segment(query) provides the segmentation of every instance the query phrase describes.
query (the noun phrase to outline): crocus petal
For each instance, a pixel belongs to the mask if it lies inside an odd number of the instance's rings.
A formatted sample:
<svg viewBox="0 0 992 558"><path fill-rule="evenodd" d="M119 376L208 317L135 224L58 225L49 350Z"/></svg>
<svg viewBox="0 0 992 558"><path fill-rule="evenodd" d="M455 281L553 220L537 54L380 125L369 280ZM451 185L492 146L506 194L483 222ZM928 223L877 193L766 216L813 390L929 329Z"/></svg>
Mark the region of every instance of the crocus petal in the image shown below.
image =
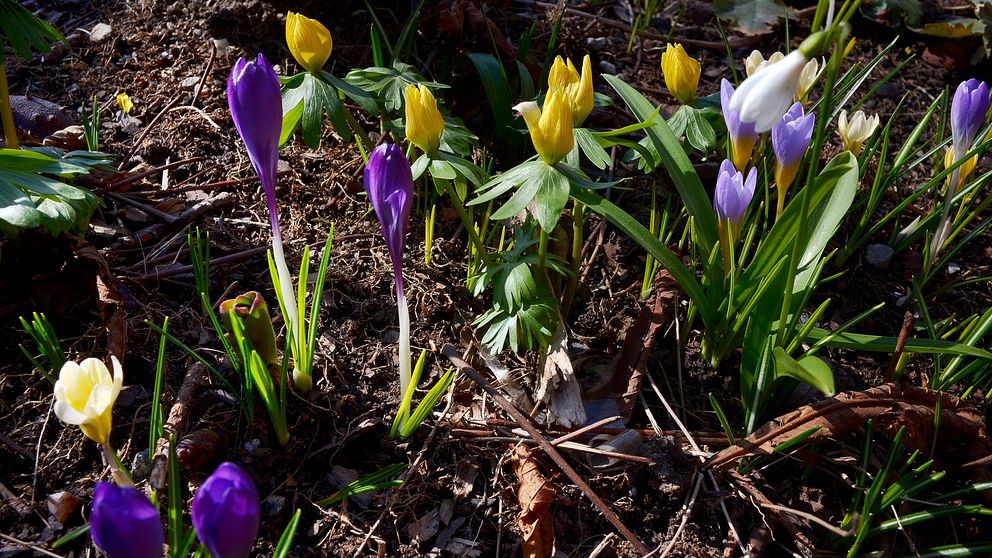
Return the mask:
<svg viewBox="0 0 992 558"><path fill-rule="evenodd" d="M724 79L721 82L721 107L731 141L732 161L739 170L743 170L750 159L753 148L758 138L754 128L754 123L741 123L738 111L730 110L730 101L734 93L734 88L728 80Z"/></svg>
<svg viewBox="0 0 992 558"><path fill-rule="evenodd" d="M806 115L801 103L794 103L774 127L771 132L773 149L778 164L784 167L790 167L798 164L809 145L815 123L815 115L811 113Z"/></svg>
<svg viewBox="0 0 992 558"><path fill-rule="evenodd" d="M405 240L413 199L413 181L411 168L403 152L396 144L383 144L378 145L370 156L363 177L364 186L379 220L385 241L392 261L398 294L402 294L402 260Z"/></svg>
<svg viewBox="0 0 992 558"><path fill-rule="evenodd" d="M721 165L714 194L714 208L721 222L728 220L735 226L741 222L753 197L756 184L756 168L751 168L746 178L737 170L732 162L728 160L724 160Z"/></svg>
<svg viewBox="0 0 992 558"><path fill-rule="evenodd" d="M282 105L279 81L273 69L261 53L253 63L240 58L232 70L228 82L228 103L236 129L244 142L250 159L259 177L266 194L270 212L275 208L275 181L278 156L278 145L282 124Z"/></svg>
<svg viewBox="0 0 992 558"><path fill-rule="evenodd" d="M952 100L950 121L952 133L952 139L954 150L958 157L962 156L972 148L977 133L985 123L985 118L990 105L989 88L987 84L972 78L961 83L956 90Z"/></svg>
<svg viewBox="0 0 992 558"><path fill-rule="evenodd" d="M245 471L233 463L225 462L219 466L211 476L206 479L196 492L191 508L192 521L198 538L215 558L248 558L258 533L260 518L260 511L257 491L253 482Z"/></svg>
<svg viewBox="0 0 992 558"><path fill-rule="evenodd" d="M144 494L131 486L121 487L101 481L95 488L90 523L90 532L95 545L111 558L161 558L163 554L164 535L161 518L156 509Z"/></svg>
<svg viewBox="0 0 992 558"><path fill-rule="evenodd" d="M745 123L754 123L756 132L761 133L769 131L778 121L794 101L794 97L802 70L808 60L799 50L795 50L780 61L762 67L742 82L731 98L730 109L740 112L740 120Z"/></svg>

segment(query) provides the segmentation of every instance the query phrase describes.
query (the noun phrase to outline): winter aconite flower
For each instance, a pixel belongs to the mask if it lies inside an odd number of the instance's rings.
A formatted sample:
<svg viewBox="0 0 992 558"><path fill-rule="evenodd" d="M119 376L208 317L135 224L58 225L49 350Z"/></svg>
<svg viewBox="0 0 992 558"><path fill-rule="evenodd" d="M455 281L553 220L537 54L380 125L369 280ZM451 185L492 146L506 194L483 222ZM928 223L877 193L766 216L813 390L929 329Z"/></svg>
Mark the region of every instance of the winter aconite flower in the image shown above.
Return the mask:
<svg viewBox="0 0 992 558"><path fill-rule="evenodd" d="M330 33L325 26L318 21L290 11L287 15L286 28L286 41L290 51L299 64L311 73L319 73L331 54L333 43Z"/></svg>
<svg viewBox="0 0 992 558"><path fill-rule="evenodd" d="M581 75L570 60L563 60L561 56L557 56L550 70L548 79L549 91L561 91L572 103L573 126L580 127L594 107L594 95L592 79L591 61L589 55L584 55Z"/></svg>
<svg viewBox="0 0 992 558"><path fill-rule="evenodd" d="M95 358L88 358L79 363L70 360L64 364L54 387L56 401L54 411L58 418L67 424L78 425L84 434L93 441L105 446L109 443L113 406L122 388L123 373L121 365L117 358L112 356L113 376L102 361Z"/></svg>
<svg viewBox="0 0 992 558"><path fill-rule="evenodd" d="M514 107L524 118L536 151L547 165L553 165L559 162L572 150L574 143L572 129L573 116L570 101L562 91L551 91L545 98L543 111L535 102L523 102Z"/></svg>
<svg viewBox="0 0 992 558"><path fill-rule="evenodd" d="M119 487L107 482L100 482L95 486L90 523L90 531L94 544L110 558L162 558L163 554L164 535L161 519L157 510L143 493L131 486Z"/></svg>
<svg viewBox="0 0 992 558"><path fill-rule="evenodd" d="M444 128L444 121L437 107L436 99L428 88L421 84L409 84L405 90L405 113L406 135L409 140L427 154L434 154L439 147L441 138Z"/></svg>
<svg viewBox="0 0 992 558"><path fill-rule="evenodd" d="M731 148L731 160L737 169L743 171L751 157L754 146L758 138L754 128L754 123L741 124L739 112L730 109L730 100L734 92L734 88L727 79L723 79L721 83L721 107L730 138Z"/></svg>
<svg viewBox="0 0 992 558"><path fill-rule="evenodd" d="M665 51L662 55L661 65L664 79L667 87L671 94L683 104L691 103L696 96L701 69L699 62L687 54L680 43L673 44L669 43Z"/></svg>
<svg viewBox="0 0 992 558"><path fill-rule="evenodd" d="M848 115L846 110L842 110L838 118L837 129L846 149L852 152L855 156L859 155L862 149L863 143L873 135L879 124L879 116L867 117L863 111L859 110L855 112L849 120Z"/></svg>
<svg viewBox="0 0 992 558"><path fill-rule="evenodd" d="M784 204L785 194L795 177L804 154L810 143L815 123L815 117L813 113L806 114L800 103L794 103L771 131L772 145L776 157L775 180L779 194L777 215L781 215Z"/></svg>
<svg viewBox="0 0 992 558"><path fill-rule="evenodd" d="M720 221L729 221L734 228L738 227L743 218L755 192L757 176L757 169L752 167L745 178L741 172L737 171L733 163L728 160L724 160L721 165L714 194L714 208Z"/></svg>
<svg viewBox="0 0 992 558"><path fill-rule="evenodd" d="M224 462L203 483L196 492L191 507L192 521L197 537L214 558L247 558L258 534L260 518L260 508L257 490L252 480L245 471L233 463Z"/></svg>

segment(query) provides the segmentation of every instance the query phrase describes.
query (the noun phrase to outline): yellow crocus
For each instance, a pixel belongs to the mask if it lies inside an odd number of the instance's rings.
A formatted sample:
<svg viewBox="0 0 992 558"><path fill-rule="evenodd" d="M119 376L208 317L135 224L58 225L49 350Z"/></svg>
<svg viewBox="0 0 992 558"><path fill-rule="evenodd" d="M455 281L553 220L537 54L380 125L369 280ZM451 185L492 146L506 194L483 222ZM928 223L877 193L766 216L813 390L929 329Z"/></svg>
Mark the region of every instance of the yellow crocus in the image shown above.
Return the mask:
<svg viewBox="0 0 992 558"><path fill-rule="evenodd" d="M671 94L683 104L687 104L693 101L696 96L701 70L699 62L687 54L680 43L673 44L669 43L665 51L662 55L661 65L664 79L667 87Z"/></svg>
<svg viewBox="0 0 992 558"><path fill-rule="evenodd" d="M116 102L120 109L129 114L133 107L133 103L129 96L125 93L119 93L116 98Z"/></svg>
<svg viewBox="0 0 992 558"><path fill-rule="evenodd" d="M316 73L321 70L331 53L333 44L331 35L327 28L318 21L293 12L288 12L286 26L286 42L292 54L299 64L312 73Z"/></svg>
<svg viewBox="0 0 992 558"><path fill-rule="evenodd" d="M957 169L957 180L953 187L956 192L964 185L971 174L975 170L979 156L975 155L960 165ZM953 147L948 147L945 153L944 164L946 169L956 163L957 159L954 153ZM951 180L952 173L947 180Z"/></svg>
<svg viewBox="0 0 992 558"><path fill-rule="evenodd" d="M554 165L563 159L573 148L573 134L571 102L562 91L552 91L546 96L543 110L534 102L524 102L517 105L513 108L523 116L531 136L535 149L545 163L549 165Z"/></svg>
<svg viewBox="0 0 992 558"><path fill-rule="evenodd" d="M114 371L112 376L103 362L95 358L88 358L79 363L69 361L64 364L60 371L58 380L54 387L56 401L54 407L54 411L58 418L68 424L77 425L87 437L105 446L109 443L112 408L121 390L123 375L121 364L116 357L111 357Z"/></svg>
<svg viewBox="0 0 992 558"><path fill-rule="evenodd" d="M444 128L444 121L437 107L436 101L430 90L422 84L409 84L405 90L405 115L406 135L409 140L427 154L432 154L438 149Z"/></svg>
<svg viewBox="0 0 992 558"><path fill-rule="evenodd" d="M584 55L581 75L571 61L567 59L563 60L560 56L556 57L549 74L548 83L549 91L563 91L572 102L573 126L580 127L594 107L594 95L592 79L591 61L589 55Z"/></svg>

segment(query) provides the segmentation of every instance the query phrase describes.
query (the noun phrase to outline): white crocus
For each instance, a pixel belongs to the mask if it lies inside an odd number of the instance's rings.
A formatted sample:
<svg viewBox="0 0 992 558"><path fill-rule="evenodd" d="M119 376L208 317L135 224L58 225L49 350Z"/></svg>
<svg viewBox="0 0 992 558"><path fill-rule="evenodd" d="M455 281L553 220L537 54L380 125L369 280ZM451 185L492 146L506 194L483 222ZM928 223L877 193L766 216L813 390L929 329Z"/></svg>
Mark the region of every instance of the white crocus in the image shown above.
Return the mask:
<svg viewBox="0 0 992 558"><path fill-rule="evenodd" d="M785 55L778 51L775 52L766 60L759 50L753 50L749 56L743 60L744 62L747 76L753 75L756 71L769 64L777 62L783 59Z"/></svg>
<svg viewBox="0 0 992 558"><path fill-rule="evenodd" d="M112 408L122 388L123 373L121 365L117 358L112 356L113 376L103 362L95 358L88 358L79 363L68 361L64 364L54 387L55 399L54 412L59 419L68 424L78 425L87 437L105 446L109 443Z"/></svg>
<svg viewBox="0 0 992 558"><path fill-rule="evenodd" d="M731 98L730 110L739 111L741 123L754 123L756 132L761 133L769 131L781 118L793 103L802 71L809 59L798 48L777 62L767 64L757 69L755 73L742 82Z"/></svg>
<svg viewBox="0 0 992 558"><path fill-rule="evenodd" d="M860 154L863 143L873 135L879 124L879 117L877 114L872 117L867 117L863 111L859 110L854 113L849 120L846 110L843 110L838 117L837 130L843 141L845 148L849 150L856 156Z"/></svg>
<svg viewBox="0 0 992 558"><path fill-rule="evenodd" d="M822 71L826 66L825 61L819 62L814 58L808 61L801 72L795 98L796 101L804 101L810 90Z"/></svg>

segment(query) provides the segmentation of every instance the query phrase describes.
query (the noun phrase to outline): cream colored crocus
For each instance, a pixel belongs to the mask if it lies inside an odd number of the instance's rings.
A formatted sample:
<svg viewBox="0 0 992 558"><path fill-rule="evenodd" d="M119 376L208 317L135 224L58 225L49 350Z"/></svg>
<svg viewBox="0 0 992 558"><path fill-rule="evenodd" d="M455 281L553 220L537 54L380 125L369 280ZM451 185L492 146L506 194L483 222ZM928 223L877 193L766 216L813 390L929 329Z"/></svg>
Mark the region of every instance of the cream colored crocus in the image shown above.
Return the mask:
<svg viewBox="0 0 992 558"><path fill-rule="evenodd" d="M665 51L662 55L661 66L666 86L671 94L683 104L689 104L695 99L697 91L701 70L699 62L687 54L680 43L673 44L669 43Z"/></svg>
<svg viewBox="0 0 992 558"><path fill-rule="evenodd" d="M568 99L572 101L573 126L580 127L592 110L594 103L594 95L592 79L591 61L589 55L585 55L582 64L582 70L581 75L571 61L557 56L550 70L548 80L549 91L563 91Z"/></svg>
<svg viewBox="0 0 992 558"><path fill-rule="evenodd" d="M549 165L554 165L563 159L574 147L571 102L562 91L551 91L545 98L543 111L535 102L523 102L512 108L523 116L529 131L535 149L545 163Z"/></svg>
<svg viewBox="0 0 992 558"><path fill-rule="evenodd" d="M111 427L111 418L113 405L121 391L123 376L122 367L116 357L112 357L113 377L101 360L94 358L88 358L79 363L70 360L64 364L54 387L55 399L54 412L59 419L68 424L77 425L88 438L104 446L108 446Z"/></svg>
<svg viewBox="0 0 992 558"><path fill-rule="evenodd" d="M331 35L327 28L318 21L290 11L287 15L286 28L286 41L290 51L299 64L311 73L318 73L326 62L332 51L333 44Z"/></svg>
<svg viewBox="0 0 992 558"><path fill-rule="evenodd" d="M441 138L444 128L444 121L437 107L436 99L428 88L421 84L409 84L405 90L405 115L406 135L409 140L427 154L434 154L439 147Z"/></svg>
<svg viewBox="0 0 992 558"><path fill-rule="evenodd" d="M768 64L776 62L784 58L784 54L780 52L775 52L766 60L759 50L753 50L749 56L744 59L745 68L747 76L751 76L758 70Z"/></svg>
<svg viewBox="0 0 992 558"><path fill-rule="evenodd" d="M846 149L852 152L856 156L860 155L864 142L873 135L879 124L879 117L877 114L871 117L867 117L863 111L858 110L848 120L848 115L846 110L842 110L838 118L837 129Z"/></svg>
<svg viewBox="0 0 992 558"><path fill-rule="evenodd" d="M797 87L795 99L797 101L805 103L810 90L824 68L826 68L825 61L821 62L814 58L806 63L800 75Z"/></svg>

